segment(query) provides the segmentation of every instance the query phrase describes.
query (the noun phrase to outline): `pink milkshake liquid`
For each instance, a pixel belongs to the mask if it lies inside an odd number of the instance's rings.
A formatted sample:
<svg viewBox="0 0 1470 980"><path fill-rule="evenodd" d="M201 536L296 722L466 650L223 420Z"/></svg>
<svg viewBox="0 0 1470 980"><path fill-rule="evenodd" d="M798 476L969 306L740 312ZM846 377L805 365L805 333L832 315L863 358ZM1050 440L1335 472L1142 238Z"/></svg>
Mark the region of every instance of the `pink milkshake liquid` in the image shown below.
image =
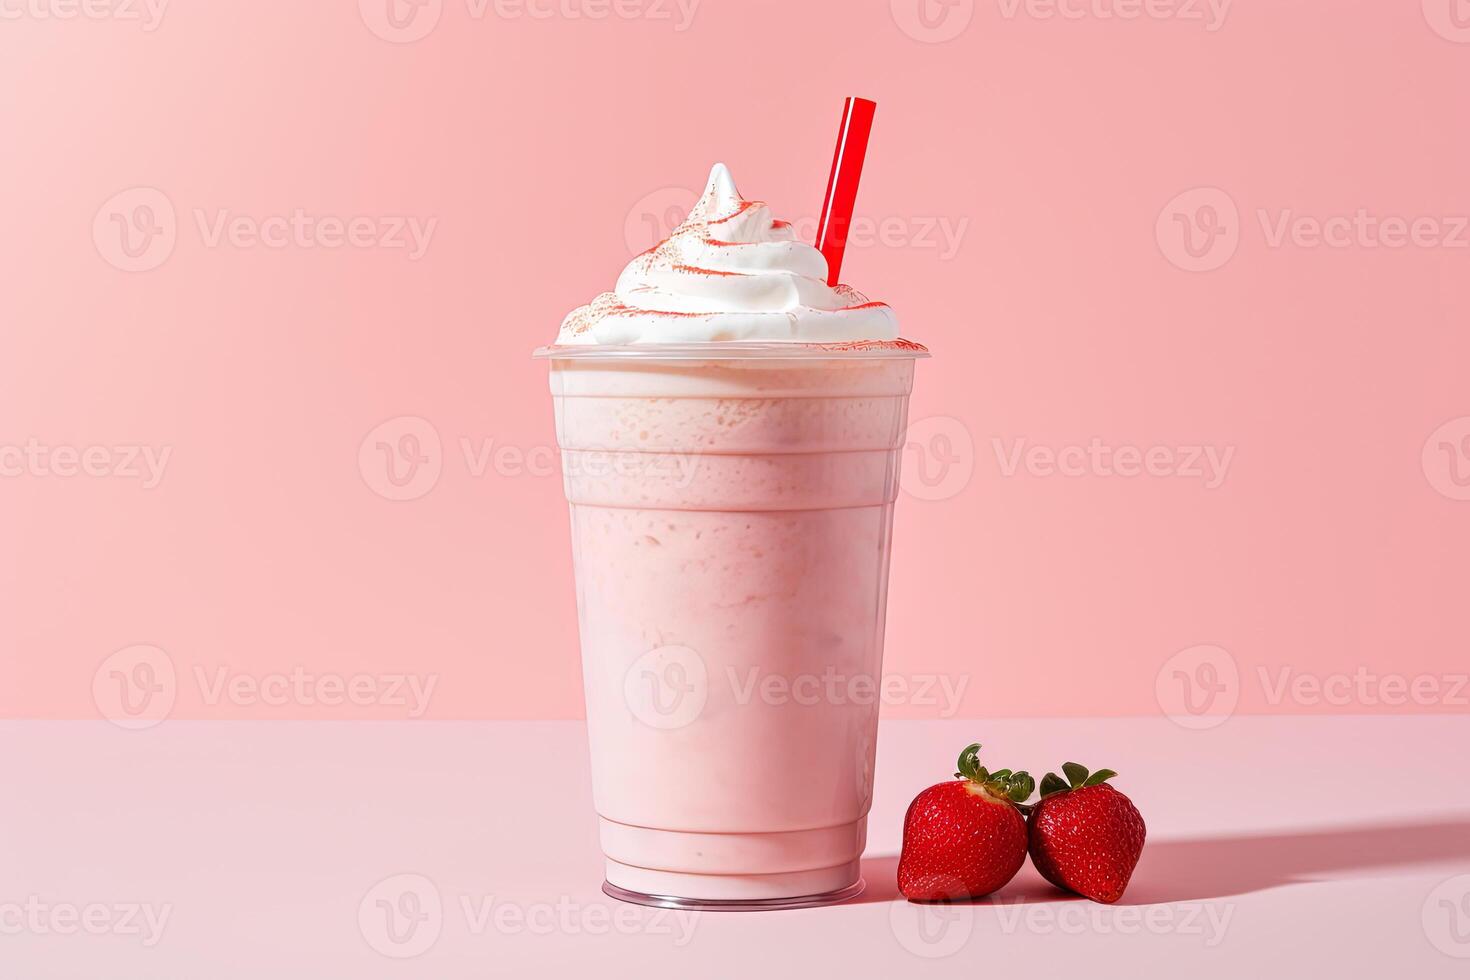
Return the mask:
<svg viewBox="0 0 1470 980"><path fill-rule="evenodd" d="M609 894L636 902L696 907L784 907L828 903L857 893L873 777L892 519L914 362L923 348L902 343L825 345L743 343L547 350L570 509L594 791Z"/></svg>

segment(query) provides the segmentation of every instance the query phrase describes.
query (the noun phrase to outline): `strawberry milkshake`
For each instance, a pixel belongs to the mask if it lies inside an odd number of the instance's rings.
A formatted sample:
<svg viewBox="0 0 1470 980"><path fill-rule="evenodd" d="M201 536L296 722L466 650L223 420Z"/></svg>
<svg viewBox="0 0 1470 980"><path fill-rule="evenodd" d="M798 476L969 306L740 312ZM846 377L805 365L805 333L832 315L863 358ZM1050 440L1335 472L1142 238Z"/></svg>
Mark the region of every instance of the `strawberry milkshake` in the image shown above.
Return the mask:
<svg viewBox="0 0 1470 980"><path fill-rule="evenodd" d="M925 349L899 338L893 310L843 285L829 286L827 260L761 203L742 199L727 169L717 164L696 207L669 239L630 262L610 292L567 316L555 345L546 349L570 511L594 791L609 894L635 902L699 908L777 908L828 903L856 895L873 777L893 507L914 365Z"/></svg>

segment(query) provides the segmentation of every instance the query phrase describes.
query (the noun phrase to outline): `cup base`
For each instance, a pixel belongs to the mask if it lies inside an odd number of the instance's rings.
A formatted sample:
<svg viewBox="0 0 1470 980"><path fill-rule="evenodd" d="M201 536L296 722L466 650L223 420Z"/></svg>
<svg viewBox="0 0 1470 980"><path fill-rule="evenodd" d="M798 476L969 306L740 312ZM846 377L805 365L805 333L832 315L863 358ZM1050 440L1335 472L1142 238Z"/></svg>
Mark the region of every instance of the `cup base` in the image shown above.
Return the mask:
<svg viewBox="0 0 1470 980"><path fill-rule="evenodd" d="M757 899L698 899L638 892L604 881L602 891L610 897L633 904L661 908L702 911L765 911L808 908L839 904L857 897L865 890L865 881L860 878L855 882L845 887L818 894L781 898Z"/></svg>
<svg viewBox="0 0 1470 980"><path fill-rule="evenodd" d="M769 862L761 863L753 853L743 869L706 863L702 871L670 870L628 864L609 857L605 865L605 879L611 886L632 894L670 898L680 901L716 903L751 903L801 901L834 894L852 886L861 879L861 864L857 857L834 865L800 870L773 871Z"/></svg>

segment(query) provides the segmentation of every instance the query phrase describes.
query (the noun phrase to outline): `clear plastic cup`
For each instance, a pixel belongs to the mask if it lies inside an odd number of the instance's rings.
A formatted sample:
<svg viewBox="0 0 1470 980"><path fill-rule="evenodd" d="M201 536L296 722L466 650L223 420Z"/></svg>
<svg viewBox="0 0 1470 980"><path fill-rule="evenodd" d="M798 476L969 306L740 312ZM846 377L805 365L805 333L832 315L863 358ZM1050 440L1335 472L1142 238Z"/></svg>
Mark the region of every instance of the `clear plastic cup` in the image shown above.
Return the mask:
<svg viewBox="0 0 1470 980"><path fill-rule="evenodd" d="M640 903L699 908L765 908L825 904L857 894L874 768L892 519L915 360L927 352L903 342L869 345L724 344L545 348L569 502L594 792L609 895Z"/></svg>

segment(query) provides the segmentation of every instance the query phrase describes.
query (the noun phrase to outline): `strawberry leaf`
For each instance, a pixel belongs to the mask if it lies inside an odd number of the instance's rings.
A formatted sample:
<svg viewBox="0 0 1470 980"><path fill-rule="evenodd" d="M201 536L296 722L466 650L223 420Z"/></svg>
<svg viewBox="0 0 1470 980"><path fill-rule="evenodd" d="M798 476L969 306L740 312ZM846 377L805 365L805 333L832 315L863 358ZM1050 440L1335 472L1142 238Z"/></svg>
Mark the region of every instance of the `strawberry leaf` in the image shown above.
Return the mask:
<svg viewBox="0 0 1470 980"><path fill-rule="evenodd" d="M981 748L980 743L973 743L965 748L960 754L957 765L958 776L975 781L982 781L984 777L980 775L982 771L978 761L978 754Z"/></svg>
<svg viewBox="0 0 1470 980"><path fill-rule="evenodd" d="M1083 783L1084 786L1091 786L1098 785L1117 775L1115 771L1108 769L1102 769L1090 775Z"/></svg>
<svg viewBox="0 0 1470 980"><path fill-rule="evenodd" d="M1077 788L1081 786L1088 777L1088 772L1087 768L1074 762L1068 762L1063 764L1062 769L1067 778L1071 788Z"/></svg>
<svg viewBox="0 0 1470 980"><path fill-rule="evenodd" d="M1054 773L1049 772L1042 780L1040 786L1041 798L1045 798L1056 793L1066 791L1069 787L1061 778Z"/></svg>
<svg viewBox="0 0 1470 980"><path fill-rule="evenodd" d="M1012 771L1009 769L1002 769L990 773L990 779L1004 782L1010 779L1012 775Z"/></svg>
<svg viewBox="0 0 1470 980"><path fill-rule="evenodd" d="M1035 788L1035 782L1032 776L1023 770L1015 773L1010 777L1008 787L1008 796L1014 803L1024 803L1030 796Z"/></svg>

